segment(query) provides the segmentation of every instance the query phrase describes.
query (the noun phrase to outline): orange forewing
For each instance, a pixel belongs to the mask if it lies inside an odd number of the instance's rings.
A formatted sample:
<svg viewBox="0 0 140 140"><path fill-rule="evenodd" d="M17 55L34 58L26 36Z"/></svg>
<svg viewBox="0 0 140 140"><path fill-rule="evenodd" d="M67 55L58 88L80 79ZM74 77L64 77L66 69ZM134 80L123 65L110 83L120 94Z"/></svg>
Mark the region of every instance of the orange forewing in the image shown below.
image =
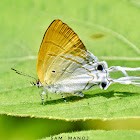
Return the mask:
<svg viewBox="0 0 140 140"><path fill-rule="evenodd" d="M37 72L40 82L45 85L46 82L47 84L47 81L44 81L44 79L46 75L46 73L51 66L54 61L55 60L62 54L66 53L70 53L74 56L76 56L80 54L78 53L85 54L83 51L87 51L84 45L75 32L64 23L62 21L58 20L54 20L48 28L46 32L42 41L38 55L37 66ZM52 76L47 74L48 78Z"/></svg>

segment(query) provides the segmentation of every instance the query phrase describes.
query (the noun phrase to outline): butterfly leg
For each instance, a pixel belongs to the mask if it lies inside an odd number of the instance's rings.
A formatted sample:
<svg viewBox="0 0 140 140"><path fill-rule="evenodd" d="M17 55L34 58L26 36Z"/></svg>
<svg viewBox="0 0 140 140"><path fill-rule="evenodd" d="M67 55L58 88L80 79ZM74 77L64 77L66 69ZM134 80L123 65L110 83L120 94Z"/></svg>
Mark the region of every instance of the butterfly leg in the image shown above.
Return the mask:
<svg viewBox="0 0 140 140"><path fill-rule="evenodd" d="M44 106L45 104L44 100L43 95L47 93L44 91L41 93L40 92L41 99Z"/></svg>
<svg viewBox="0 0 140 140"><path fill-rule="evenodd" d="M85 95L80 91L81 92L75 92L74 95L82 97Z"/></svg>
<svg viewBox="0 0 140 140"><path fill-rule="evenodd" d="M66 103L66 100L62 93L61 94L61 95L63 98Z"/></svg>

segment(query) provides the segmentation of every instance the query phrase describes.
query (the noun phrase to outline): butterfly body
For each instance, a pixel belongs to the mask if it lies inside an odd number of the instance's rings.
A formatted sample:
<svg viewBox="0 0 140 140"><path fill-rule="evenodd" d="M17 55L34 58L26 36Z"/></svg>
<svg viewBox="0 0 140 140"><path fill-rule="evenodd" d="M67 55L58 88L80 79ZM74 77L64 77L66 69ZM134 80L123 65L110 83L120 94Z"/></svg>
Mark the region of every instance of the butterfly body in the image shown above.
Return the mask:
<svg viewBox="0 0 140 140"><path fill-rule="evenodd" d="M66 93L75 95L80 96L84 96L82 92L82 91L87 90L96 85L99 85L101 89L107 89L110 84L114 82L113 80L115 80L109 77L109 71L122 71L125 76L128 76L123 67L116 67L114 66L110 68L109 69L107 63L104 61L99 61L92 53L88 51L82 42L77 35L68 25L64 23L60 20L54 20L48 28L45 34L39 50L37 64L37 72L41 86L43 87L46 92L57 93L57 94L61 93ZM116 81L115 82L119 82L125 84L127 84L126 83L125 79L120 79ZM132 83L132 81L128 82Z"/></svg>
<svg viewBox="0 0 140 140"><path fill-rule="evenodd" d="M77 35L68 25L64 23L60 20L54 20L48 28L44 35L39 51L38 55L37 64L37 72L39 80L31 76L24 73L18 71L12 68L16 73L36 79L36 83L31 84L39 87L43 87L44 91L43 94L49 92L54 93L61 94L64 99L62 93L72 94L83 97L84 95L81 91L87 90L97 85L102 89L107 89L112 83L131 84L140 86L140 77L136 76L128 76L127 71L140 71L140 67L135 68L116 66L111 66L110 69L105 61L99 61L92 53L88 51L82 42ZM125 76L120 78L116 79L111 78L109 74L110 72L114 72L117 71L121 71ZM41 93L41 97L44 105L44 99Z"/></svg>

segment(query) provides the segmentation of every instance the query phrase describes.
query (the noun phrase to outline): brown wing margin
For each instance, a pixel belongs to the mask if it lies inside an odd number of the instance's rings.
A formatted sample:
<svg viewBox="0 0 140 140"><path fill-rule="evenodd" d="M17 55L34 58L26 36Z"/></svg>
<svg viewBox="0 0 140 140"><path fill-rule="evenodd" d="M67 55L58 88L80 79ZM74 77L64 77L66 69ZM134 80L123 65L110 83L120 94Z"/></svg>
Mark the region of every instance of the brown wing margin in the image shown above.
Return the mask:
<svg viewBox="0 0 140 140"><path fill-rule="evenodd" d="M38 55L37 66L37 72L39 79L41 82L42 84L44 81L44 77L46 72L48 68L51 64L55 57L64 52L69 52L69 51L74 49L78 49L86 51L86 48L75 32L69 27L68 26L68 25L64 23L60 20L54 20L50 25L46 31L43 38L39 51ZM79 53L78 51L77 53Z"/></svg>

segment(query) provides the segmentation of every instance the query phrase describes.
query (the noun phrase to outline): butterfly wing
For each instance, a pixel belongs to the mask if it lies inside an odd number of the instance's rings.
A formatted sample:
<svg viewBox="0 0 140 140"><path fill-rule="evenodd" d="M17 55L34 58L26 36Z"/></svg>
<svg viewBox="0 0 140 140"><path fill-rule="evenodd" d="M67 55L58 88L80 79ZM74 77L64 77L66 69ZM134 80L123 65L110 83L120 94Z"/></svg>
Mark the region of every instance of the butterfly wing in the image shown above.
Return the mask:
<svg viewBox="0 0 140 140"><path fill-rule="evenodd" d="M37 72L39 79L43 85L49 84L50 85L56 83L69 77L74 71L80 67L81 67L87 63L93 62L95 57L89 55L87 50L86 48L75 32L69 27L66 24L59 20L54 20L51 24L47 30L45 34L39 51L37 63ZM80 68L83 69L85 68Z"/></svg>
<svg viewBox="0 0 140 140"><path fill-rule="evenodd" d="M97 82L96 84L96 77L98 76L95 76L96 74L98 62L100 63L96 57L91 53L88 51L86 52L87 56L83 58L82 58L78 56L77 57L73 57L72 58L73 60L69 59L67 59L64 61L69 60L67 63L69 65L64 65L60 64L60 65L63 69L63 73L62 74L59 78L55 79L57 77L54 77L55 81L56 89L58 92L65 93L71 93L79 96L83 96L82 92L81 91L89 89L94 86L98 84ZM58 59L60 63L60 61L62 60ZM69 56L69 54L65 55L68 56ZM67 57L70 59L71 57ZM65 67L66 66L68 67Z"/></svg>

